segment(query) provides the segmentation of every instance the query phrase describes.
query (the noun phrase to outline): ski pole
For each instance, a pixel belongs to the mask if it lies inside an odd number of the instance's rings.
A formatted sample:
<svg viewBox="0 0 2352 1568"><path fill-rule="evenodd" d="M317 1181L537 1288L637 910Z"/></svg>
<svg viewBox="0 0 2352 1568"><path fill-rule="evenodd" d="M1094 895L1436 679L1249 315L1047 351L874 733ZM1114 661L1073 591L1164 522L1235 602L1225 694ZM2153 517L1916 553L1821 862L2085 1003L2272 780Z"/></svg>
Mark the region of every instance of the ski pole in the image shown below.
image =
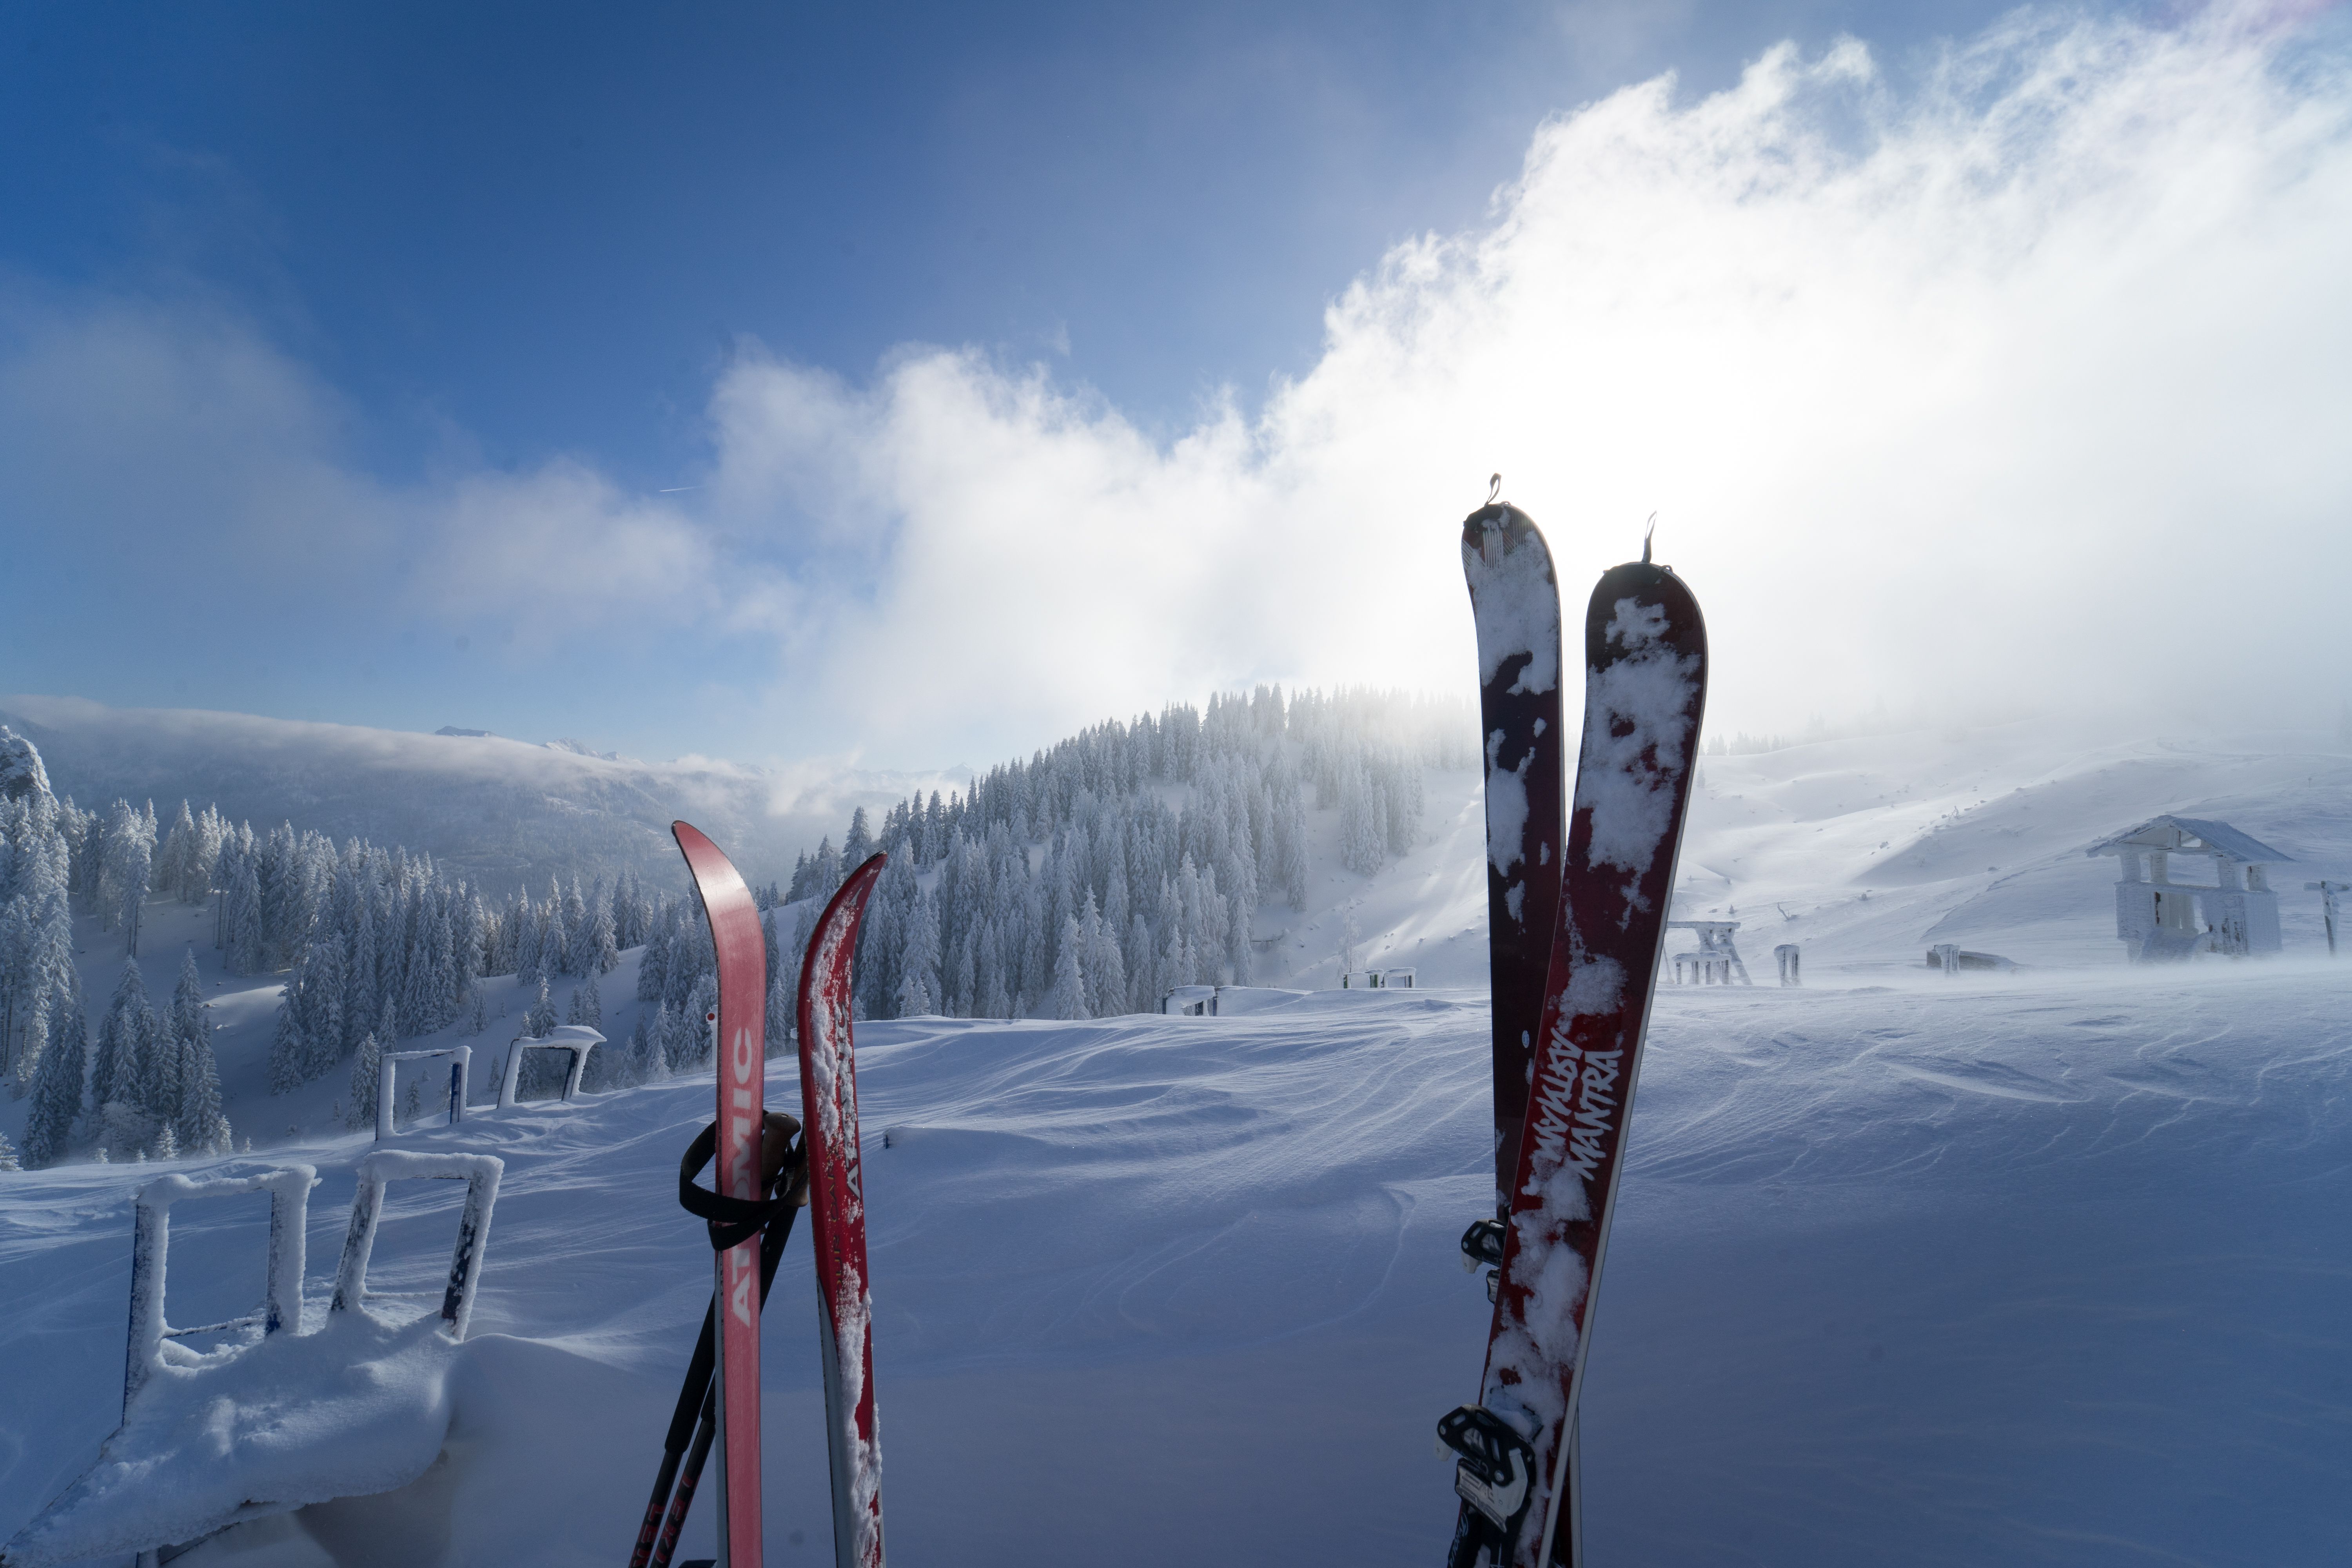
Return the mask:
<svg viewBox="0 0 2352 1568"><path fill-rule="evenodd" d="M717 1389L714 1379L706 1374L706 1392L689 1448L678 1471L675 1490L647 1568L668 1568L705 1464L718 1433ZM763 1235L761 1255L761 1310L798 1209L796 1205L786 1207ZM666 1463L676 1465L675 1455L666 1456Z"/></svg>
<svg viewBox="0 0 2352 1568"><path fill-rule="evenodd" d="M743 1239L742 1225L757 1225L761 1229L761 1300L762 1308L798 1208L807 1201L806 1150L793 1142L801 1129L795 1118L769 1111L761 1138L765 1186L774 1196L761 1204L743 1204L698 1188L692 1180L716 1153L716 1123L698 1134L680 1163L681 1205L709 1221L714 1245L723 1249ZM663 1456L629 1568L666 1568L711 1440L716 1406L714 1292L665 1440ZM675 1515L667 1532L663 1529L666 1512Z"/></svg>

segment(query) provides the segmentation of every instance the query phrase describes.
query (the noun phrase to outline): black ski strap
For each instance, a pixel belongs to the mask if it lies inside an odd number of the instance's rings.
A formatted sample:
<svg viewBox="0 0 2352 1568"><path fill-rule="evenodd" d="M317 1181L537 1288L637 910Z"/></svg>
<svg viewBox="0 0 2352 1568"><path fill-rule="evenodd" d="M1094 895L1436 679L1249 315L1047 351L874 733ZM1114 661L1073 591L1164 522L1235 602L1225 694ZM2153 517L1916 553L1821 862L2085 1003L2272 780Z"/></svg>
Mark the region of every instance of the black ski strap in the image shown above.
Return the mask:
<svg viewBox="0 0 2352 1568"><path fill-rule="evenodd" d="M760 1200L737 1199L698 1185L694 1178L715 1158L718 1123L714 1121L698 1135L682 1158L679 1177L679 1203L688 1212L706 1221L714 1250L726 1251L759 1235L775 1215L794 1204L789 1195Z"/></svg>

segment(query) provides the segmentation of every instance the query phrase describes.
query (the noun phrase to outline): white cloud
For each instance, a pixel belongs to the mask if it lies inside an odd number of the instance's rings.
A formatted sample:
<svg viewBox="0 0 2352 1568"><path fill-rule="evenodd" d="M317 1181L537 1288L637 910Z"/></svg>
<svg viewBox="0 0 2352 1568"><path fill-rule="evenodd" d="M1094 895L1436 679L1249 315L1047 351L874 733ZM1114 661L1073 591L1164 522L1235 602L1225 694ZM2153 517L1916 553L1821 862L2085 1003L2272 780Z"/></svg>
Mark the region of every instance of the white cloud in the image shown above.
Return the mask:
<svg viewBox="0 0 2352 1568"><path fill-rule="evenodd" d="M479 472L460 477L444 489L411 502L430 545L412 590L424 607L458 618L482 616L528 626L541 636L560 635L575 621L625 610L671 616L719 599L714 551L706 532L657 498L633 497L576 459L555 459L528 473Z"/></svg>
<svg viewBox="0 0 2352 1568"><path fill-rule="evenodd" d="M2173 29L2023 14L1948 56L1921 86L1893 89L1854 42L1811 59L1775 49L1729 91L1678 106L1670 79L1643 84L1544 126L1486 229L1402 245L1332 307L1321 363L1247 421L1223 408L1164 447L1097 403L966 352L906 357L863 392L751 355L720 384L719 476L740 516L804 514L812 540L864 530L878 558L856 592L812 598L825 633L797 640L781 705L896 736L968 729L972 713L1027 719L1033 733L1253 676L1460 684L1471 676L1453 527L1496 470L1551 535L1572 610L1598 570L1635 552L1645 515L1711 612L1720 714L1759 727L1862 709L2116 704L2333 713L2334 588L2347 566L2352 249L2352 150L2338 64L2279 55L2291 43L2224 9Z"/></svg>

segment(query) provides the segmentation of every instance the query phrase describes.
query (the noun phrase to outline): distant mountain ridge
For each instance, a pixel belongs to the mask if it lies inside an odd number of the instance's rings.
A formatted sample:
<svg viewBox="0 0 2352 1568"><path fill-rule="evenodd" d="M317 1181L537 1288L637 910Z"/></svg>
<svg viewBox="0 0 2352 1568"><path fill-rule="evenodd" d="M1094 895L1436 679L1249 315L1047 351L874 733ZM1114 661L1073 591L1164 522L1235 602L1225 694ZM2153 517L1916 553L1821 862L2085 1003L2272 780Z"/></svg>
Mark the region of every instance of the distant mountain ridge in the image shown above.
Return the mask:
<svg viewBox="0 0 2352 1568"><path fill-rule="evenodd" d="M520 884L541 890L550 876L591 878L628 868L656 886L684 886L668 824L684 816L726 845L747 876L761 883L790 875L796 856L838 826L857 805L880 808L915 790L962 788L963 773L793 773L700 757L649 763L567 741L542 745L453 727L428 734L197 710L116 709L79 698L0 696L0 719L36 742L56 790L89 807L121 797L172 808L184 797L264 828L279 823L429 852L445 868L499 893Z"/></svg>

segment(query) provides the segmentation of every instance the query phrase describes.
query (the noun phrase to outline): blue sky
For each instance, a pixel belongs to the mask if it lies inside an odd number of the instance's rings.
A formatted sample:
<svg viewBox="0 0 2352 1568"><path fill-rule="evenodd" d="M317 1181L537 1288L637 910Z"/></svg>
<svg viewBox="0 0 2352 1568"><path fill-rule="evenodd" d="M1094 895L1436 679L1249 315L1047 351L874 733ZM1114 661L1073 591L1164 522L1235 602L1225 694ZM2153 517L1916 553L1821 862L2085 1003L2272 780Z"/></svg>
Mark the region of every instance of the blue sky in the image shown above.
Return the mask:
<svg viewBox="0 0 2352 1568"><path fill-rule="evenodd" d="M1559 254L1549 287L1586 302L1641 258L1596 254L1651 226L1683 253L1714 245L1686 197L1735 208L1706 103L1853 171L1895 143L1966 145L1953 115L2108 124L2126 221L2154 221L2173 149L2106 113L2189 68L2236 84L2242 196L2300 158L2305 184L2261 210L2330 243L2342 233L2309 162L2341 152L2340 129L2281 130L2341 110L2337 14L2200 27L2196 14L2053 13L2024 26L1990 5L1502 5L967 8L16 5L0 30L0 397L19 417L0 444L0 529L19 563L0 581L0 609L16 626L0 688L427 729L446 721L645 751L944 763L1025 749L1087 719L1255 678L1454 682L1467 616L1450 599L1313 579L1352 536L1423 580L1491 463L1552 479L1564 460L1519 436L1429 450L1398 496L1394 519L1333 498L1334 516L1262 556L1213 519L1300 510L1277 495L1302 417L1369 432L1330 307L1362 281L1389 338L1453 286L1412 278L1416 236L1473 249L1539 230L1519 184L1540 127L1670 70L1641 136L1590 139L1585 157L1641 167L1643 184L1567 195L1593 233ZM901 588L947 541L1021 568L969 588L997 609L952 626ZM2081 157L2046 131L2018 160L2048 240L2074 212L2053 169ZM1548 364L1606 363L1591 324L1546 351L1528 331L1514 372L1540 407ZM1738 89L1785 39L1804 124ZM1928 658L1910 654L1886 687L1828 685L1815 708L1899 700ZM2017 85L2073 49L2083 81L2050 106ZM1937 208L1943 237L1906 265L1950 270L1969 216ZM993 627L1047 632L1074 605L1066 637L997 659ZM1803 718L1772 706L1782 676L1744 689L1757 723ZM2332 500L2300 490L2281 500L2283 525L2309 526ZM1562 479L1525 504L1604 506ZM1654 463L1622 504L1678 493ZM1710 299L1772 292L1752 277L1703 284ZM2218 321L2195 353L2270 330ZM1303 630L1264 637L1266 605L1288 604ZM1154 641L1120 642L1138 614L1174 624ZM1697 459L1742 436L1695 424ZM1846 35L1868 47L1865 72L1834 64ZM1291 575L1300 595L1218 583ZM1799 195L1839 206L1834 172ZM2021 449L2010 494L2042 471ZM1572 447L1573 400L1551 426Z"/></svg>

